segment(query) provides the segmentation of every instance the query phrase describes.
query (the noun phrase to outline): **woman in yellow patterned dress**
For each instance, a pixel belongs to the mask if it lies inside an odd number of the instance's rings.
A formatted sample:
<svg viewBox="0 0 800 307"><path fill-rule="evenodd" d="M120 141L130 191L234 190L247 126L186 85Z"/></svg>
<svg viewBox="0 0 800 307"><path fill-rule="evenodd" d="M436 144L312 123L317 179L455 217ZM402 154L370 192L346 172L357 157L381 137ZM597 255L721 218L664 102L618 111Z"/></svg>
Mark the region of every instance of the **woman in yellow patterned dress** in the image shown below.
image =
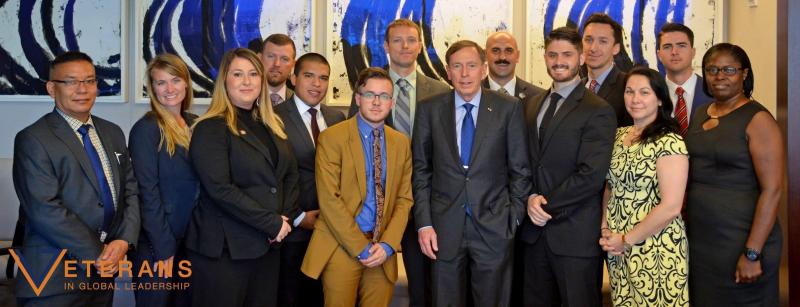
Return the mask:
<svg viewBox="0 0 800 307"><path fill-rule="evenodd" d="M678 133L678 124L671 116L673 108L664 78L656 71L643 66L631 71L627 77L624 97L626 109L634 120L634 126L622 127L617 130L604 196L605 216L601 223L601 247L608 252L608 268L610 275L613 306L688 306L688 246L684 223L680 214L688 173L688 162L687 151L682 138Z"/></svg>

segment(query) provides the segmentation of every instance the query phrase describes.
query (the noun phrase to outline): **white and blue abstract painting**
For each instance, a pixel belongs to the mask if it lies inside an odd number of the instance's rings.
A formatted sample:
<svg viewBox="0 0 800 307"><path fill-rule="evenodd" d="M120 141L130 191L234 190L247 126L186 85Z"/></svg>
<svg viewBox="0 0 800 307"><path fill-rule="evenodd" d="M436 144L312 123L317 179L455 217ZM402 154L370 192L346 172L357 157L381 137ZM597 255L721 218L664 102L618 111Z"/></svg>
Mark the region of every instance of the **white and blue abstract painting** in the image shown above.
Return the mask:
<svg viewBox="0 0 800 307"><path fill-rule="evenodd" d="M57 55L67 51L82 51L92 57L95 63L99 91L98 96L122 96L122 69L121 50L122 46L121 23L121 1L97 0L0 0L0 70L0 95L47 96L45 84L48 79L50 61Z"/></svg>
<svg viewBox="0 0 800 307"><path fill-rule="evenodd" d="M140 95L144 96L144 66L156 55L162 53L171 53L180 56L187 64L190 70L196 97L210 97L219 64L225 52L231 48L246 47L251 40L261 40L274 33L283 33L289 35L297 46L298 56L311 50L312 16L312 0L294 0L290 1L272 0L225 0L215 1L193 0L145 0L138 3L137 26L142 25L137 34L138 47L140 52L137 61L137 78Z"/></svg>

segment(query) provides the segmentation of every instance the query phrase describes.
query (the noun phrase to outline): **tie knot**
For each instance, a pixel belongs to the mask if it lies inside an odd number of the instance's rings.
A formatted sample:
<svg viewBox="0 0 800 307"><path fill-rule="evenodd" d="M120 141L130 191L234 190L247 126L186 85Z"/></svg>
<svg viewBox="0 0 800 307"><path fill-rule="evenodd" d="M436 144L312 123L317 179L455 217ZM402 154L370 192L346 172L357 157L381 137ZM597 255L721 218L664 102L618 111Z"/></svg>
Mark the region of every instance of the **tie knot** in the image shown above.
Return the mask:
<svg viewBox="0 0 800 307"><path fill-rule="evenodd" d="M677 87L675 91L678 96L684 95L685 91L682 87Z"/></svg>
<svg viewBox="0 0 800 307"><path fill-rule="evenodd" d="M372 134L375 139L376 137L376 139L380 137L380 129L376 128L372 130Z"/></svg>
<svg viewBox="0 0 800 307"><path fill-rule="evenodd" d="M278 94L277 93L273 93L271 94L270 95L270 99L273 104L279 103L283 101L282 97Z"/></svg>
<svg viewBox="0 0 800 307"><path fill-rule="evenodd" d="M550 102L551 104L555 104L556 103L562 98L561 95L556 92L552 92L554 93L551 93L550 98L551 101Z"/></svg>
<svg viewBox="0 0 800 307"><path fill-rule="evenodd" d="M314 108L309 108L308 111L309 115L310 113L312 117L315 117L317 113L317 110Z"/></svg>
<svg viewBox="0 0 800 307"><path fill-rule="evenodd" d="M396 82L397 85L403 88L411 84L404 78L399 78Z"/></svg>
<svg viewBox="0 0 800 307"><path fill-rule="evenodd" d="M473 105L469 103L466 103L463 105L467 113L470 113L474 106L475 105Z"/></svg>
<svg viewBox="0 0 800 307"><path fill-rule="evenodd" d="M83 125L76 130L83 136L85 136L87 135L89 130L92 126L89 124L85 124Z"/></svg>

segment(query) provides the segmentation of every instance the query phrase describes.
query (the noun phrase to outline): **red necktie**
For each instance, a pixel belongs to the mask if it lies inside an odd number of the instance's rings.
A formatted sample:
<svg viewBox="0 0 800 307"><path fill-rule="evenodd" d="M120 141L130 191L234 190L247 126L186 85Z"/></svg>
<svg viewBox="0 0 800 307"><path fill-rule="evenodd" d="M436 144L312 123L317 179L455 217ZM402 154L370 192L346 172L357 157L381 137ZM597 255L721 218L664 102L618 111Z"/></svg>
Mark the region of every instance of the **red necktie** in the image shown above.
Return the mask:
<svg viewBox="0 0 800 307"><path fill-rule="evenodd" d="M597 80L591 80L589 90L596 94L597 92L597 88L598 84Z"/></svg>
<svg viewBox="0 0 800 307"><path fill-rule="evenodd" d="M685 99L683 95L685 92L682 87L677 87L676 91L677 97L677 101L675 111L675 119L679 122L680 130L680 135L685 136L688 129L688 123L687 108Z"/></svg>
<svg viewBox="0 0 800 307"><path fill-rule="evenodd" d="M317 110L313 108L311 108L307 110L310 113L311 117L311 123L310 121L311 126L311 130L313 138L313 141L315 145L317 144L317 140L320 132L319 126L317 120L316 113L317 115Z"/></svg>

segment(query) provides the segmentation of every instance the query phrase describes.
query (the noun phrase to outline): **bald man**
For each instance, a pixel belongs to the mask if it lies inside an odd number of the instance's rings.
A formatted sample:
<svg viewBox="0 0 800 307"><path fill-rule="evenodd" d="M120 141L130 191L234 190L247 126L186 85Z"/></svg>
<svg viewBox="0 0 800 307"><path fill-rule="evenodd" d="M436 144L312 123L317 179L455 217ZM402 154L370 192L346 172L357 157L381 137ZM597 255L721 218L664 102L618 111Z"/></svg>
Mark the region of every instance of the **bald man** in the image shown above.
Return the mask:
<svg viewBox="0 0 800 307"><path fill-rule="evenodd" d="M482 83L483 87L508 95L516 97L521 101L526 101L528 97L532 97L542 92L542 89L516 76L515 71L516 66L519 61L520 54L516 40L509 32L496 32L488 36L485 47L489 69L489 73Z"/></svg>

